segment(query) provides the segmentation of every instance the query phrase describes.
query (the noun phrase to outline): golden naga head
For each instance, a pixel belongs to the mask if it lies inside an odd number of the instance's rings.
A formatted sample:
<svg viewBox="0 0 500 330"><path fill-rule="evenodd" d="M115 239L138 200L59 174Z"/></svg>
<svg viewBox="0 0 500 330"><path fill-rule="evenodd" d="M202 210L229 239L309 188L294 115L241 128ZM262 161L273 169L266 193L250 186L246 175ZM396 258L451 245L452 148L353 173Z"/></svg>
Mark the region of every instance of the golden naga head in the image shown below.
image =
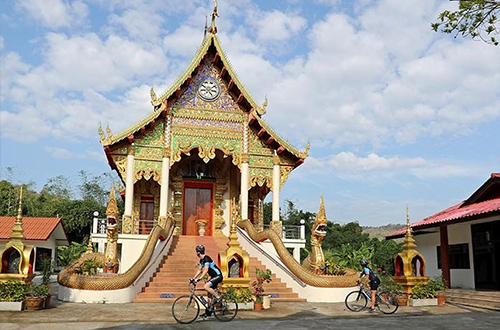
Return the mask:
<svg viewBox="0 0 500 330"><path fill-rule="evenodd" d="M316 216L316 218L311 229L312 235L321 238L325 237L327 233L326 228L327 230L327 221L325 209L323 196L321 194L320 201L320 208Z"/></svg>

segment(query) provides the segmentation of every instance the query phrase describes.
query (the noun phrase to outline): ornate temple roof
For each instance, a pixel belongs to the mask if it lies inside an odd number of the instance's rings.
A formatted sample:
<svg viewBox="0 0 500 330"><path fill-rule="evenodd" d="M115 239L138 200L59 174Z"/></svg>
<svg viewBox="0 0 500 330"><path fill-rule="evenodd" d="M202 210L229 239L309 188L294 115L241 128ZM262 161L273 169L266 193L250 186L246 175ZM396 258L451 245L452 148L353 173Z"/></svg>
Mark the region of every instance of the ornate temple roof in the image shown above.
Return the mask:
<svg viewBox="0 0 500 330"><path fill-rule="evenodd" d="M234 100L240 107L244 111L250 113L249 125L254 127L260 133L258 138L266 139L268 145L272 143L279 154L285 150L295 157L297 161L296 166L300 165L308 155L309 143L304 151L300 151L294 147L288 142L271 129L269 125L262 119L262 115L266 113L267 98L261 107L255 102L237 76L225 54L221 46L213 26L206 35L202 43L191 62L185 71L169 89L157 96L152 87L151 90L151 103L153 107L153 112L148 116L130 127L115 135L107 128L107 134L99 127L100 142L104 146L110 146L130 137L140 130L144 130L147 125L154 125L157 119L162 116L166 116L168 104L171 104L191 82L192 78L200 67L205 57L209 51L215 52L213 62L220 70L220 74L227 83L228 89Z"/></svg>

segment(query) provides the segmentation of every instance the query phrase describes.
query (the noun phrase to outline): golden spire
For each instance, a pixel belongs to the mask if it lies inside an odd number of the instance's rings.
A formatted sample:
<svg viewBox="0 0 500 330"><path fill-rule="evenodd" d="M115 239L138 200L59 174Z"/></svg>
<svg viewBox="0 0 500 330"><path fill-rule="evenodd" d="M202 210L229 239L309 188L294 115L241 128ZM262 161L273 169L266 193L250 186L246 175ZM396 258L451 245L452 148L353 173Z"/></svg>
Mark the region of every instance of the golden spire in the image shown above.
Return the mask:
<svg viewBox="0 0 500 330"><path fill-rule="evenodd" d="M214 0L214 8L212 14L211 13L212 18L211 25L209 31L210 33L215 34L217 33L217 28L215 24L215 17L219 17L217 7L217 0Z"/></svg>
<svg viewBox="0 0 500 330"><path fill-rule="evenodd" d="M16 220L12 229L12 233L9 237L13 240L21 240L25 239L22 226L22 193L23 187L21 186L20 190L19 203L17 216Z"/></svg>
<svg viewBox="0 0 500 330"><path fill-rule="evenodd" d="M237 234L236 223L240 220L239 207L239 201L238 203L234 197L233 196L232 204L233 212L231 220L230 234L228 243L227 244L228 247L238 247L239 245Z"/></svg>
<svg viewBox="0 0 500 330"><path fill-rule="evenodd" d="M407 204L406 211L406 219L407 223L406 226L406 234L403 246L403 250L415 250L416 248L415 240L412 236L411 231L410 219L409 212L409 208Z"/></svg>
<svg viewBox="0 0 500 330"><path fill-rule="evenodd" d="M94 252L93 248L92 239L92 228L89 236L89 238L87 248L87 249L84 254L90 254Z"/></svg>

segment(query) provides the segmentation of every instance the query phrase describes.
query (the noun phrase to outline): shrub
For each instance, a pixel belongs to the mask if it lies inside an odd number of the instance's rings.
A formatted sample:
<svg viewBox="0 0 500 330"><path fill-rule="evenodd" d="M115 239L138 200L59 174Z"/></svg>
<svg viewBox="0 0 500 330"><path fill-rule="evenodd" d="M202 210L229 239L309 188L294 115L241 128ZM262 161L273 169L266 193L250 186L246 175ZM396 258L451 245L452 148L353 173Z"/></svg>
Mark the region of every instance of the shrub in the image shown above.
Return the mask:
<svg viewBox="0 0 500 330"><path fill-rule="evenodd" d="M48 285L44 284L39 284L31 283L31 286L30 284L29 289L26 295L27 297L31 297L35 298L36 297L47 297L49 290L50 289Z"/></svg>
<svg viewBox="0 0 500 330"><path fill-rule="evenodd" d="M250 289L246 288L232 287L227 287L225 293L227 296L229 301L232 302L243 303L247 303L253 301L254 297L251 292Z"/></svg>
<svg viewBox="0 0 500 330"><path fill-rule="evenodd" d="M432 280L428 280L430 281L426 284L421 283L417 283L413 288L412 298L420 299L424 299L435 298L436 294L435 285Z"/></svg>
<svg viewBox="0 0 500 330"><path fill-rule="evenodd" d="M0 301L12 302L23 301L27 292L28 292L29 284L21 281L9 280L10 281L0 282Z"/></svg>
<svg viewBox="0 0 500 330"><path fill-rule="evenodd" d="M381 282L380 286L382 291L383 291L389 294L399 294L403 293L403 288L401 284L396 283L392 277L388 275L381 275L380 278Z"/></svg>

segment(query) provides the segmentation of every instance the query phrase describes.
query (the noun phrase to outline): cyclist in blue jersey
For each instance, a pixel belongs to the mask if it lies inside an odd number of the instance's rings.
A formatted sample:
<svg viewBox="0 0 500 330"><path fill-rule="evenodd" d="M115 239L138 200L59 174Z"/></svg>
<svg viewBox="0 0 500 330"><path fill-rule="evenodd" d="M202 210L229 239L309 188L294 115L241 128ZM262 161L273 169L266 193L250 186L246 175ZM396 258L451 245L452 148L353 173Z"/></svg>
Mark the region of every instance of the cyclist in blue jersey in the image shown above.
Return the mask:
<svg viewBox="0 0 500 330"><path fill-rule="evenodd" d="M205 254L205 248L203 245L199 245L195 248L198 259L199 257L199 267L197 272L193 278L194 280L199 281L206 275L210 276L207 282L205 283L204 288L209 294L209 306L210 304L210 297L214 296L217 301L221 298L220 294L215 291L217 287L223 280L222 272L221 271L211 257ZM207 311L201 315L203 317L210 316L211 312Z"/></svg>
<svg viewBox="0 0 500 330"><path fill-rule="evenodd" d="M371 305L370 312L374 312L375 309L376 295L377 290L380 284L380 280L376 274L369 268L367 260L363 259L359 262L363 269L360 274L360 280L361 278L360 284L362 287L364 283L371 291Z"/></svg>

